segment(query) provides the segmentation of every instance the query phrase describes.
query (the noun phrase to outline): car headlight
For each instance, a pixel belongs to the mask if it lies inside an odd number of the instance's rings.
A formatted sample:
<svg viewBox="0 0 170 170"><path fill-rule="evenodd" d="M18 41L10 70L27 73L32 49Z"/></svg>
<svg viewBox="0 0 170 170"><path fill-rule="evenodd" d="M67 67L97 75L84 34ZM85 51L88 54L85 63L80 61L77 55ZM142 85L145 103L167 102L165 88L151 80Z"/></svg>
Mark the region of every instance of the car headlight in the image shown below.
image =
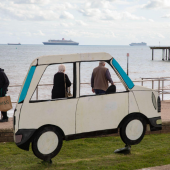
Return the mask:
<svg viewBox="0 0 170 170"><path fill-rule="evenodd" d="M159 96L158 95L157 102L157 111L160 112L161 112L161 101Z"/></svg>

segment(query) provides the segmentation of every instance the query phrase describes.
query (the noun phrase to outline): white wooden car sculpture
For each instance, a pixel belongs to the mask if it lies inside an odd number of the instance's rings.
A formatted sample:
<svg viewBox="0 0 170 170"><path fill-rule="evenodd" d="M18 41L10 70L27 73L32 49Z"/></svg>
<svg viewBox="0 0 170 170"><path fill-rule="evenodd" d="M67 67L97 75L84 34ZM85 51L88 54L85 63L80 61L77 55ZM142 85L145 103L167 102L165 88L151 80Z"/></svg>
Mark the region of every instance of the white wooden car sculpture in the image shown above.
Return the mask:
<svg viewBox="0 0 170 170"><path fill-rule="evenodd" d="M104 134L117 133L119 128L121 138L124 143L130 145L138 144L143 139L146 129L146 125L149 125L151 131L160 130L162 129L161 120L161 106L160 99L157 92L151 89L135 85L127 75L115 59L108 53L86 53L84 54L75 54L61 55L43 56L36 59L32 62L27 75L23 83L20 94L14 114L14 139L17 146L22 149L29 150L30 143L32 142L32 150L37 157L43 160L50 160L58 154L62 146L63 140L68 140ZM106 61L113 69L125 87L127 91L112 93L113 94L96 95L80 96L80 62L87 62L97 61ZM30 100L44 72L49 65L56 64L61 64L64 63L73 63L73 97L53 100Z"/></svg>

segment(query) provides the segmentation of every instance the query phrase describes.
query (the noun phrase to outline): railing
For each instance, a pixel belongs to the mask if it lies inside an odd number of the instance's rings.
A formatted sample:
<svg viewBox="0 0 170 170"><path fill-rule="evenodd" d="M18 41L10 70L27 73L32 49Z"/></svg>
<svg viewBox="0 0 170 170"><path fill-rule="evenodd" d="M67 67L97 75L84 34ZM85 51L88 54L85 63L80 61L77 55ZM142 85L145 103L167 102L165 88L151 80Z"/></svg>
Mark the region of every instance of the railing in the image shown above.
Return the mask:
<svg viewBox="0 0 170 170"><path fill-rule="evenodd" d="M153 82L152 83L152 89L156 90L156 92L157 90L160 97L160 94L163 102L164 99L164 95L166 94L170 94L170 86L169 88L165 88L164 86L165 82L169 82L170 81L170 77L162 77L158 78L140 78L142 79L141 84L143 87L144 82L149 81ZM155 82L159 83L157 85L157 89L154 89Z"/></svg>
<svg viewBox="0 0 170 170"><path fill-rule="evenodd" d="M135 80L132 82L137 83L141 83L141 86L144 86L144 83L149 82L151 82L152 88L153 89L158 92L159 96L160 94L163 102L164 99L164 95L166 94L170 94L170 85L169 88L164 88L164 86L165 82L166 82L170 81L170 77L161 77L159 78L141 78L141 80ZM38 100L38 87L41 86L50 86L54 84L40 84L37 86L36 93L36 100ZM11 85L13 86L9 86L9 88L14 87L21 87L21 85ZM154 86L155 88L155 82L159 83L157 84L157 88L155 90ZM86 84L90 85L90 83L80 83L82 84ZM120 83L122 82L113 82L116 84ZM17 102L13 102L11 103L15 103Z"/></svg>

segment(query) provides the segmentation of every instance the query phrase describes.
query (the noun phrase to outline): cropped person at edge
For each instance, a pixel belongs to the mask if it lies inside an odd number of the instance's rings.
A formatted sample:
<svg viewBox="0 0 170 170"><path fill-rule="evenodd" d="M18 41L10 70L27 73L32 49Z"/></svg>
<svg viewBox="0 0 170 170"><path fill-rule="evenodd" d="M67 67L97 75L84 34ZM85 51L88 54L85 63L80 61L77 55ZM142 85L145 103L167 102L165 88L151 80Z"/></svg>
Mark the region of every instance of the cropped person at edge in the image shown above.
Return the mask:
<svg viewBox="0 0 170 170"><path fill-rule="evenodd" d="M109 71L108 68L105 67L105 63L104 61L100 61L99 64L99 66L95 68L94 68L91 78L91 82L92 92L96 94L97 95L101 94L105 94L105 93L108 88L108 82L110 82L113 86L114 84Z"/></svg>
<svg viewBox="0 0 170 170"><path fill-rule="evenodd" d="M8 90L9 82L9 81L5 73L4 74L4 70L0 68L0 97L4 97L6 94ZM7 112L1 112L3 117L0 121L1 122L7 122L8 120Z"/></svg>
<svg viewBox="0 0 170 170"><path fill-rule="evenodd" d="M65 67L63 64L59 65L58 70L58 71L54 76L54 78L53 83L54 83L52 91L52 99L59 98L63 98L67 97L65 95L65 82L66 84L66 91L71 85L71 83L67 75L68 74L65 74L66 67L65 69ZM65 81L64 79L65 76Z"/></svg>

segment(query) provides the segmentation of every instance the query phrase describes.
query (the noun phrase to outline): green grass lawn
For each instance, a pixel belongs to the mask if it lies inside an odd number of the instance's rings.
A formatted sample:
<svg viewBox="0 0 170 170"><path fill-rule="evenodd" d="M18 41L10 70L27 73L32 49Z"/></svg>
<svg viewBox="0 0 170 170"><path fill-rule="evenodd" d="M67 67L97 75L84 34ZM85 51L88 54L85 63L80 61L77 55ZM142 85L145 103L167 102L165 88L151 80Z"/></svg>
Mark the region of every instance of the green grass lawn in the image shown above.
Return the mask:
<svg viewBox="0 0 170 170"><path fill-rule="evenodd" d="M60 152L56 157L52 159L53 164L46 163L35 157L30 147L30 151L25 151L20 149L13 143L0 143L0 170L6 169L15 170L26 170L24 169L33 170L50 170L57 169L61 170L68 169L74 170L97 169L95 170L101 169L105 170L109 169L124 170L130 170L163 165L170 164L170 134L160 134L158 135L146 135L140 144L132 146L130 154L115 154L114 151L119 148L124 147L124 143L121 141L120 137L103 137L82 139L70 141L64 141L63 146Z"/></svg>

